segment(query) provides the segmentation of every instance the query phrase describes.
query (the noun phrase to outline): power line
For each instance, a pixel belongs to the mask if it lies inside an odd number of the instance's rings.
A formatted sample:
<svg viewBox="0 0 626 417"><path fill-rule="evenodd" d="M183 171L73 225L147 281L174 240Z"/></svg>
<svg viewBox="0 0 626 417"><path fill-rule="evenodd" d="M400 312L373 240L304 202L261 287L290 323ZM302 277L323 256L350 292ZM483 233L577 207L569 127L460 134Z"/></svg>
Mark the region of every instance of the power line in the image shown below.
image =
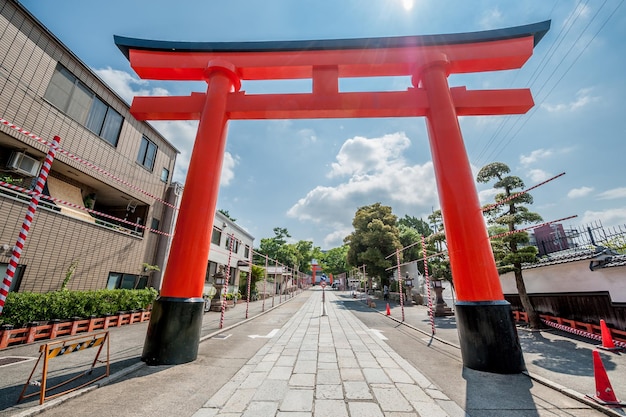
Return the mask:
<svg viewBox="0 0 626 417"><path fill-rule="evenodd" d="M591 43L597 36L616 12L625 0L622 0L609 15L587 43L579 52L572 62L555 83L550 90L529 113L528 117L524 118L519 127L508 140L501 142L499 149L494 149L487 160L496 158L512 141L537 111L566 75L577 61L587 49ZM590 21L580 33L576 40L569 49L565 55L564 59L572 52L578 41L591 24L596 18L606 3L606 0ZM536 94L539 96L549 81L553 76L558 68L563 64L564 60L561 60L560 62L540 88L539 92ZM515 124L511 127L507 133L507 136L522 119L518 118Z"/></svg>

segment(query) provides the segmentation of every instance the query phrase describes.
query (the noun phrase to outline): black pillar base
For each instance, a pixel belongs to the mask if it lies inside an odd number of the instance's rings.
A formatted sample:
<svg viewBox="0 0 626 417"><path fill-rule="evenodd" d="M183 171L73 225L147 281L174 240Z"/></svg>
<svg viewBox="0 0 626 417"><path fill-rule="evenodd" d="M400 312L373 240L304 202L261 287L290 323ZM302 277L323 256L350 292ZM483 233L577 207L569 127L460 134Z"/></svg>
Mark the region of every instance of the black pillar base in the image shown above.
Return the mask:
<svg viewBox="0 0 626 417"><path fill-rule="evenodd" d="M152 310L141 359L149 365L174 365L190 362L196 360L199 344L204 306L204 300L200 298L184 298L160 297L154 302Z"/></svg>
<svg viewBox="0 0 626 417"><path fill-rule="evenodd" d="M460 301L455 304L456 308L456 318L464 366L474 370L502 374L520 373L526 369L510 305L507 301L465 302Z"/></svg>

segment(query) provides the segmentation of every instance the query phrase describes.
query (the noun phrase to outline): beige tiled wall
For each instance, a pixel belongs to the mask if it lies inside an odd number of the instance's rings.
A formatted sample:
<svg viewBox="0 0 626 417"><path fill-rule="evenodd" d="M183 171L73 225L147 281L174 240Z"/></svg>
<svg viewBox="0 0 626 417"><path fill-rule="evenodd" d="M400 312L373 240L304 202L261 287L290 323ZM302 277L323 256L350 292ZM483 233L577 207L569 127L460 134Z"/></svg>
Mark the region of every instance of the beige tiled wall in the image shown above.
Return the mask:
<svg viewBox="0 0 626 417"><path fill-rule="evenodd" d="M62 149L103 169L112 175L161 199L165 195L167 184L159 180L163 166L172 174L177 151L172 145L147 123L136 121L129 112L128 105L105 85L57 39L12 0L0 0L0 117L28 130L48 141L55 135L60 136ZM134 237L46 210L38 210L20 262L27 267L20 291L46 291L58 289L71 262L79 258L79 264L69 288L90 289L104 288L109 271L139 274L142 262L152 263L160 235L146 232L143 238ZM117 147L112 146L52 106L43 97L58 62L62 64L123 116L124 122ZM162 220L164 206L146 194L124 185L109 176L98 172L62 153L57 153L57 160L112 186L136 200L151 206L146 223L149 227L152 216ZM26 211L26 204L0 195L0 244L14 245ZM136 162L142 134L146 136L159 147L153 173ZM43 157L48 147L3 125L0 130L15 139L40 151ZM6 251L0 251L0 262L7 262L11 254Z"/></svg>

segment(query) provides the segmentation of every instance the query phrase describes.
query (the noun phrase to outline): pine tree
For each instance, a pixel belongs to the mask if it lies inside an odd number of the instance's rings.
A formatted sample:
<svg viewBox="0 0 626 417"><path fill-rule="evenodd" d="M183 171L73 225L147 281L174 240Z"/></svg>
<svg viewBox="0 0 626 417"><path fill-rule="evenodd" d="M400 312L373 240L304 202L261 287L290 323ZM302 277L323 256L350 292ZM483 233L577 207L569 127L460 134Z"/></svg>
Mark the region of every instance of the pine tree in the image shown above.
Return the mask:
<svg viewBox="0 0 626 417"><path fill-rule="evenodd" d="M505 175L511 171L505 163L495 162L482 167L477 176L477 181L481 183L487 183L495 179L494 188L502 191L495 196L495 202L499 204L485 212L490 225L506 226L508 232L514 232L517 226L530 223L535 223L542 220L540 215L530 211L524 205L534 203L531 195L526 193L510 198L524 189L524 183L518 176ZM492 247L497 264L499 273L513 271L518 292L522 305L528 316L530 328L536 329L542 327L539 315L534 308L526 290L522 272L522 264L536 261L537 247L528 245L529 239L527 232L516 232L507 235L499 239L492 240Z"/></svg>

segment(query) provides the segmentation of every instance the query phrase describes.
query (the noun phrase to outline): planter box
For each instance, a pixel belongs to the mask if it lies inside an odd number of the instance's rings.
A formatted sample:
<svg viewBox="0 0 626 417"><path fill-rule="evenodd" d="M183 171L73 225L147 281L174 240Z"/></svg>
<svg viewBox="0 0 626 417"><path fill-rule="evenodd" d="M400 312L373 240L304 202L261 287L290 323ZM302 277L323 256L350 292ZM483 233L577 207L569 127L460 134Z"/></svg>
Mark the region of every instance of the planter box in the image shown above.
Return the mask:
<svg viewBox="0 0 626 417"><path fill-rule="evenodd" d="M104 317L94 317L87 319L81 319L65 321L56 320L44 324L34 323L26 327L14 329L12 326L2 326L6 328L0 328L0 350L13 345L32 343L42 340L48 340L63 336L74 335L81 333L91 332L97 330L105 330L111 327L118 327L124 325L147 321L150 317L150 311L138 311L136 312L121 312L116 315L112 315Z"/></svg>

